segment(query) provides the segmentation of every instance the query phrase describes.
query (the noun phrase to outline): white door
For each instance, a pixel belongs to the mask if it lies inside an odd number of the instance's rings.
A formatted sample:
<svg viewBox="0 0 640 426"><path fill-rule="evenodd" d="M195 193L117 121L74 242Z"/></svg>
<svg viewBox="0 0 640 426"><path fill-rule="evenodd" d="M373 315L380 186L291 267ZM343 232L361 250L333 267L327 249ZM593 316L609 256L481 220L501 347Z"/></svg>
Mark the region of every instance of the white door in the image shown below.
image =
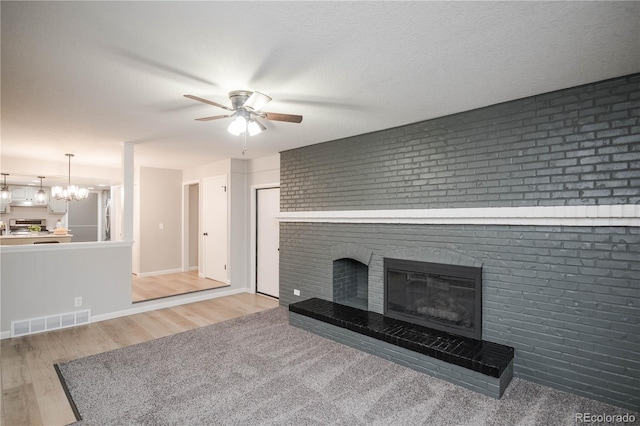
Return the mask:
<svg viewBox="0 0 640 426"><path fill-rule="evenodd" d="M202 273L207 278L228 283L227 250L228 241L227 234L227 176L223 175L204 179L203 183L202 202L203 210L202 227Z"/></svg>
<svg viewBox="0 0 640 426"><path fill-rule="evenodd" d="M257 217L256 224L256 292L279 298L279 224L276 217L279 213L280 189L278 188L257 189L256 212Z"/></svg>

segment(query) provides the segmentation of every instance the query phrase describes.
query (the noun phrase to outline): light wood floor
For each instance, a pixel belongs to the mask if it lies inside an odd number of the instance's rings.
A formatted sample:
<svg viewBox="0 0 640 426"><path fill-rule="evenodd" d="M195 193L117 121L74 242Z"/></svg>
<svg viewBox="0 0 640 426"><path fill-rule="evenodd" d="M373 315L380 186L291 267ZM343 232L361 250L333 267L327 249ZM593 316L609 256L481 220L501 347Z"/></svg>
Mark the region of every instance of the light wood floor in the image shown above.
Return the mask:
<svg viewBox="0 0 640 426"><path fill-rule="evenodd" d="M10 426L43 425L65 425L76 421L52 364L111 350L188 330L278 306L278 300L255 294L242 293L235 295L129 316L82 326L1 341L1 379L2 391L0 424Z"/></svg>
<svg viewBox="0 0 640 426"><path fill-rule="evenodd" d="M199 277L197 271L186 272L144 277L132 276L132 301L137 302L156 299L204 290L217 288L227 286L227 284L219 281Z"/></svg>

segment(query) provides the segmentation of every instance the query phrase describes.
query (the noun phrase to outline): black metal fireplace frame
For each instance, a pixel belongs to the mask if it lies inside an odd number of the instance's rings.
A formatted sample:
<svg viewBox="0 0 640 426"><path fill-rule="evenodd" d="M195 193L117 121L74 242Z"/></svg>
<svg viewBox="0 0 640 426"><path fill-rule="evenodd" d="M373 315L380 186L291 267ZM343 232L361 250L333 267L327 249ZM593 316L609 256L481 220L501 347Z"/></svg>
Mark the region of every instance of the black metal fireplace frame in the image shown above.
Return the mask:
<svg viewBox="0 0 640 426"><path fill-rule="evenodd" d="M482 340L482 268L465 266L434 263L399 259L384 258L384 315L389 317L457 335ZM412 272L453 277L473 281L475 286L475 302L474 324L474 329L449 326L393 311L394 310L388 310L387 303L389 299L388 274L390 270L405 272Z"/></svg>

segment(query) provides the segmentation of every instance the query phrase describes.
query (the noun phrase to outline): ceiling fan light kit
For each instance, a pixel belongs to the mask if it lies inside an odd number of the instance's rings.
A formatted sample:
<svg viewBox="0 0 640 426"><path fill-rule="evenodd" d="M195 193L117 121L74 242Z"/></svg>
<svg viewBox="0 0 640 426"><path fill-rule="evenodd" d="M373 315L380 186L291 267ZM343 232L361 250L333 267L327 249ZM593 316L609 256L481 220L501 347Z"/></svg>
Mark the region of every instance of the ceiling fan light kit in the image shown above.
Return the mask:
<svg viewBox="0 0 640 426"><path fill-rule="evenodd" d="M247 125L247 121L243 115L237 115L235 119L230 124L227 129L228 132L236 136L238 136L245 131L245 129Z"/></svg>
<svg viewBox="0 0 640 426"><path fill-rule="evenodd" d="M247 126L247 130L250 136L253 136L258 134L265 130L266 128L260 123L256 121L250 121Z"/></svg>
<svg viewBox="0 0 640 426"><path fill-rule="evenodd" d="M303 117L298 115L264 112L259 111L273 98L259 92L253 92L245 90L237 90L229 92L229 98L233 107L228 107L223 105L206 99L191 95L184 95L185 97L233 112L233 114L213 116L209 117L197 118L196 121L210 121L225 118L233 118L233 120L226 130L236 136L243 135L243 155L246 151L246 135L254 136L267 129L257 118L269 120L300 123Z"/></svg>

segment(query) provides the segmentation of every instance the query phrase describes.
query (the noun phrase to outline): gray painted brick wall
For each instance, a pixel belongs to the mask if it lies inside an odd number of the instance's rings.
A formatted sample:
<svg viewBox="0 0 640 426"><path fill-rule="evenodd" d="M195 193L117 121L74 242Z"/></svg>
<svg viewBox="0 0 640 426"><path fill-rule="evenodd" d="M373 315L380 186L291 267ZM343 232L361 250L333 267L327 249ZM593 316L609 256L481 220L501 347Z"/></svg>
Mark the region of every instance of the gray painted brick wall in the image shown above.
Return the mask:
<svg viewBox="0 0 640 426"><path fill-rule="evenodd" d="M415 124L288 151L281 153L281 211L563 205L640 203L640 74L629 76L554 92ZM516 376L638 411L640 407L640 228L619 227L574 227L447 225L380 225L281 223L280 292L282 305L313 296L331 300L332 253L353 246L373 253L369 267L369 310L382 312L382 258L415 249L442 248L463 254L483 265L483 338L515 347L514 372ZM301 289L301 299L293 296L293 289Z"/></svg>
<svg viewBox="0 0 640 426"><path fill-rule="evenodd" d="M343 243L356 243L373 250L369 274L369 310L382 313L383 283L383 257L396 257L410 248L419 249L426 247L446 249L470 256L483 264L483 339L515 347L514 376L526 379L638 411L640 407L640 255L640 231L636 228L618 228L452 225L388 225L281 223L280 228L280 303L284 305L313 297L332 300L332 246ZM300 290L301 296L293 296L293 289Z"/></svg>
<svg viewBox="0 0 640 426"><path fill-rule="evenodd" d="M554 92L400 127L310 146L281 153L281 211L367 209L480 207L617 204L634 204L640 202L640 74Z"/></svg>

